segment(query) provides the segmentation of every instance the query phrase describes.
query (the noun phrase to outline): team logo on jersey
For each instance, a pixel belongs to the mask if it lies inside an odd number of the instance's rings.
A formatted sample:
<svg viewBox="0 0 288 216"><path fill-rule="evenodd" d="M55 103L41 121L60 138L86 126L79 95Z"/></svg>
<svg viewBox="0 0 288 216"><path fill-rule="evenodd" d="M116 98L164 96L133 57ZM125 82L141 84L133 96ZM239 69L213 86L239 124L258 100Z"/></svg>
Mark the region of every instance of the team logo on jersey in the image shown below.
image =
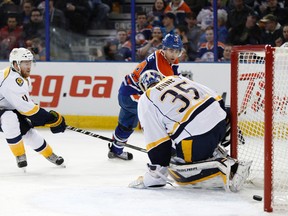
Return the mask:
<svg viewBox="0 0 288 216"><path fill-rule="evenodd" d="M24 82L22 78L18 77L17 79L16 77L16 83L20 86L22 86Z"/></svg>

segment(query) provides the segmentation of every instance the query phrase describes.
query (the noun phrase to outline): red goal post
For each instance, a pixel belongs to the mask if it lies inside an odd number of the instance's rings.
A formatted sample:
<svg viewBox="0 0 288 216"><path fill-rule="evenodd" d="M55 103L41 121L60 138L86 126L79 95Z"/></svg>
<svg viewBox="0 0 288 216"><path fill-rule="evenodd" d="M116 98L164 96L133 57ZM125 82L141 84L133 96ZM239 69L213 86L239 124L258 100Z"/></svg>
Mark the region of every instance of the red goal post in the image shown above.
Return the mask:
<svg viewBox="0 0 288 216"><path fill-rule="evenodd" d="M254 160L251 169L251 174L247 181L259 187L263 187L264 193L264 211L271 212L274 210L287 211L288 207L288 48L284 48L280 47L276 48L269 45L257 46L237 46L233 47L231 55L231 155L241 160ZM244 145L240 138L242 135L245 141Z"/></svg>

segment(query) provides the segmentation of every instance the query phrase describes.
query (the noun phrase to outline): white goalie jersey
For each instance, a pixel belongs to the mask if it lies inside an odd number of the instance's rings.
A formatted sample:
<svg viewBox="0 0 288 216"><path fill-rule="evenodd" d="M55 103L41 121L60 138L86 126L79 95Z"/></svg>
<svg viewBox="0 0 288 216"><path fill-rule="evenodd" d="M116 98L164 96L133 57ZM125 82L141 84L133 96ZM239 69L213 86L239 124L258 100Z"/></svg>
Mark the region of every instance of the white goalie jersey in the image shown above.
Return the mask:
<svg viewBox="0 0 288 216"><path fill-rule="evenodd" d="M177 144L186 138L197 135L203 134L209 131L221 121L226 118L226 112L221 107L218 101L223 98L214 91L205 86L190 80L184 77L170 76L164 79L155 86L147 90L140 98L138 105L138 116L145 135L145 143L148 151L157 146L171 139Z"/></svg>

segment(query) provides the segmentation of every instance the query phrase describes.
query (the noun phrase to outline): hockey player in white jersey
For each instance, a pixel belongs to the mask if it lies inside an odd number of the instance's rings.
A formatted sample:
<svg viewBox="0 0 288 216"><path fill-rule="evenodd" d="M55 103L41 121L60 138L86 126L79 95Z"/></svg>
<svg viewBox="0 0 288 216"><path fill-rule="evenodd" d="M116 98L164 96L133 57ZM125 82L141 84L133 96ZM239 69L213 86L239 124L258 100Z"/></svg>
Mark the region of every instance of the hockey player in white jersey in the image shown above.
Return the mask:
<svg viewBox="0 0 288 216"><path fill-rule="evenodd" d="M136 188L164 187L167 183L168 179L168 173L179 185L194 184L218 177L224 182L223 187L228 191L238 191L242 186L249 174L249 170L252 162L237 161L226 154L219 146L220 141L224 138L226 129L224 105L221 96L207 87L181 76L168 76L163 79L157 71L149 70L142 74L139 80L140 86L144 93L140 98L138 105L138 114L145 138L146 147L150 161L148 165L148 170L145 174L129 184L129 187ZM173 142L176 147L176 155L171 159L171 150Z"/></svg>
<svg viewBox="0 0 288 216"><path fill-rule="evenodd" d="M32 147L37 152L44 156L49 161L58 166L63 165L64 160L61 156L57 156L53 151L51 147L38 132L34 128L34 126L47 126L51 128L52 133L64 132L66 128L65 120L60 114L52 110L49 112L35 104L30 97L29 92L29 87L31 83L30 78L30 72L34 58L32 53L28 49L22 48L15 48L11 51L9 59L10 66L0 71L0 125L10 149L16 158L17 164L19 168L25 168L27 165L24 143Z"/></svg>

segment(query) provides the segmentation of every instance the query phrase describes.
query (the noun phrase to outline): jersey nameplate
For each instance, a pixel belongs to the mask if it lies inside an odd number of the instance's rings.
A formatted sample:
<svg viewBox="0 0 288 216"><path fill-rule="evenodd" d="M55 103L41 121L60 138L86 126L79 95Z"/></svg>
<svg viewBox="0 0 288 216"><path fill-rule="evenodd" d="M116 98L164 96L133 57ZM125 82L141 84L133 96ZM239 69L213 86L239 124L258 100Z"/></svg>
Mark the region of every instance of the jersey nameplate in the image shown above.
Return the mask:
<svg viewBox="0 0 288 216"><path fill-rule="evenodd" d="M16 77L16 83L20 86L22 86L24 82L22 78L18 77L17 79Z"/></svg>

